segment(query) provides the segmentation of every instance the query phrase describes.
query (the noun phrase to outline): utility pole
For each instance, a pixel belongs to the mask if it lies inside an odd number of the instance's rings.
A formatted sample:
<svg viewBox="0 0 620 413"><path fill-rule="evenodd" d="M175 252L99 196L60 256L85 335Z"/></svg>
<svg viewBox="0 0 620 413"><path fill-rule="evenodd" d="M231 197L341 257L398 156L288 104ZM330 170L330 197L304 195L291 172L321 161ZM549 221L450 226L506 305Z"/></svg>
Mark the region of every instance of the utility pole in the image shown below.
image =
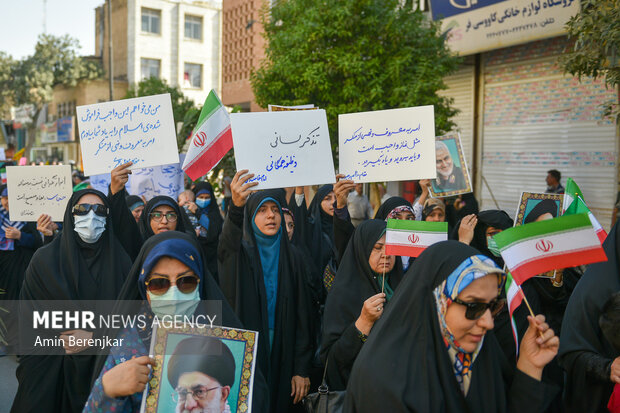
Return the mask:
<svg viewBox="0 0 620 413"><path fill-rule="evenodd" d="M109 100L112 101L114 100L113 84L113 57L112 34L112 11L111 4L112 0L107 0L108 12L108 56L109 62L108 66L109 84Z"/></svg>

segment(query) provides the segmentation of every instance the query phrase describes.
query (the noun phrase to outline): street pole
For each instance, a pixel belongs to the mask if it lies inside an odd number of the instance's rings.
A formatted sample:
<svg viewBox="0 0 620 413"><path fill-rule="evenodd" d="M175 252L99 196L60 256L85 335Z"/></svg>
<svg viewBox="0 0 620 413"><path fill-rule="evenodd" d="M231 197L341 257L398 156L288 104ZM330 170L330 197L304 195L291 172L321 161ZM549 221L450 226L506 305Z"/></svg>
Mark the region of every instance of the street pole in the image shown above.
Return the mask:
<svg viewBox="0 0 620 413"><path fill-rule="evenodd" d="M113 57L112 34L112 19L111 4L112 0L107 0L108 12L108 50L109 48L108 56L109 62L108 66L109 82L109 100L112 101L114 100L113 85Z"/></svg>

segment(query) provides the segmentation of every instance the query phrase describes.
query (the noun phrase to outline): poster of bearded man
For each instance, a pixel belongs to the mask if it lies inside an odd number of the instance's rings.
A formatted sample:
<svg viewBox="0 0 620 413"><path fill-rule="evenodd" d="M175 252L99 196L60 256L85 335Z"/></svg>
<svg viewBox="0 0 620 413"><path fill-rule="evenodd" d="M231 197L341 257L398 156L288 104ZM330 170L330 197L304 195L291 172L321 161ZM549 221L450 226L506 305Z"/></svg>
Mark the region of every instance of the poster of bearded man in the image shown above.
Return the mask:
<svg viewBox="0 0 620 413"><path fill-rule="evenodd" d="M431 181L431 193L433 197L447 197L472 192L472 187L468 167L464 156L459 133L445 135L436 138L436 166L437 174L436 179Z"/></svg>

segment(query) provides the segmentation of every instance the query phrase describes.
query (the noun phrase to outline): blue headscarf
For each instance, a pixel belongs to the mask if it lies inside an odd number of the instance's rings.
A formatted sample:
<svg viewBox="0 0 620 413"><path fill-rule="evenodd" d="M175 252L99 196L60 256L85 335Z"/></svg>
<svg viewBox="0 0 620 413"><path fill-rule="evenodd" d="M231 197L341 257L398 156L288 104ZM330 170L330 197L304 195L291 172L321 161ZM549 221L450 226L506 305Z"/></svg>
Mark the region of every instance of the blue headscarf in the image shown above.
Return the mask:
<svg viewBox="0 0 620 413"><path fill-rule="evenodd" d="M255 224L255 218L258 211L265 202L271 201L275 203L281 211L281 205L277 200L271 197L267 197L258 204L252 218L252 226L260 258L267 299L267 305L269 329L272 330L275 328L275 317L277 298L279 261L280 251L280 243L282 231L282 225L275 235L269 236L263 234Z"/></svg>
<svg viewBox="0 0 620 413"><path fill-rule="evenodd" d="M202 260L199 253L192 244L185 240L181 239L167 239L156 245L148 254L143 264L139 277L138 288L142 297L146 300L146 288L145 283L146 279L161 257L168 257L176 259L189 267L199 278L201 283L203 282L203 275L204 273Z"/></svg>

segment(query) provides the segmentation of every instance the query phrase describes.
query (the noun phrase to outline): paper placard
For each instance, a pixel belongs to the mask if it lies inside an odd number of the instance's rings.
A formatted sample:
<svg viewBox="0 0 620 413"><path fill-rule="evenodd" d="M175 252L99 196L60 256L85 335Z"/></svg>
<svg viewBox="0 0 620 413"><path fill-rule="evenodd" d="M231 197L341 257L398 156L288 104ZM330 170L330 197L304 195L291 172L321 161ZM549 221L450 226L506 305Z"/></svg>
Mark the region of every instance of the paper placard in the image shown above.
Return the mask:
<svg viewBox="0 0 620 413"><path fill-rule="evenodd" d="M447 197L472 192L472 186L468 167L461 144L459 133L453 133L444 136L436 137L436 142L435 146L436 154L436 179L431 180L430 192L433 197Z"/></svg>
<svg viewBox="0 0 620 413"><path fill-rule="evenodd" d="M336 182L325 109L318 110L290 111L251 113L232 113L231 119L236 165L237 171L247 169L256 176L251 180L259 182L255 189L265 189L331 183Z"/></svg>
<svg viewBox="0 0 620 413"><path fill-rule="evenodd" d="M179 162L170 94L163 94L81 106L76 108L84 171L87 176L108 173L117 166L130 161L134 163L131 169L136 169Z"/></svg>
<svg viewBox="0 0 620 413"><path fill-rule="evenodd" d="M5 150L4 148L0 148L0 160L6 160Z"/></svg>
<svg viewBox="0 0 620 413"><path fill-rule="evenodd" d="M36 222L41 214L50 215L53 221L62 222L67 204L72 194L71 165L61 165L57 166L6 166L9 201L9 213L11 221L27 221Z"/></svg>
<svg viewBox="0 0 620 413"><path fill-rule="evenodd" d="M180 167L180 163L133 170L126 185L127 192L132 195L143 196L148 200L159 195L166 195L176 200L180 192L184 190L184 173ZM90 176L91 187L107 194L110 181L110 174Z"/></svg>
<svg viewBox="0 0 620 413"><path fill-rule="evenodd" d="M436 178L435 156L434 106L416 107L339 115L339 169L342 174L358 183L426 179Z"/></svg>

